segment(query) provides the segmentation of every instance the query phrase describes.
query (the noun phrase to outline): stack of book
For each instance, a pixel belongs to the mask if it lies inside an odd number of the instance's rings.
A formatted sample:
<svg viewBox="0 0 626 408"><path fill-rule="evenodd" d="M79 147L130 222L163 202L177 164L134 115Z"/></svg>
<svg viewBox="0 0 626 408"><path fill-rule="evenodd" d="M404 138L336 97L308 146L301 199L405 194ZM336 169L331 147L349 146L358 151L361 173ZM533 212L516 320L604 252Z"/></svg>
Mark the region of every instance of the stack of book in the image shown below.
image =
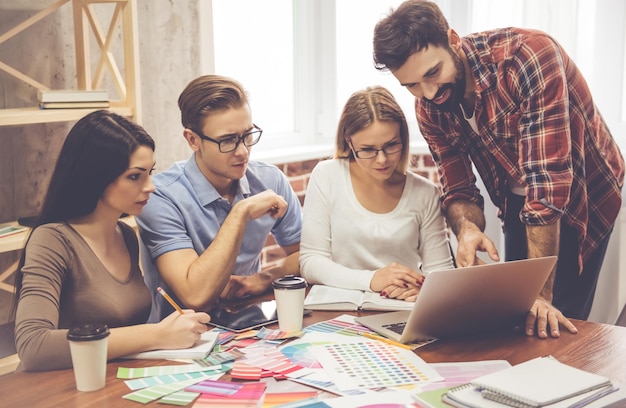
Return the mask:
<svg viewBox="0 0 626 408"><path fill-rule="evenodd" d="M108 108L110 104L109 101L108 91L104 90L39 90L38 95L39 105L40 109L65 109L80 108L84 109L93 108Z"/></svg>

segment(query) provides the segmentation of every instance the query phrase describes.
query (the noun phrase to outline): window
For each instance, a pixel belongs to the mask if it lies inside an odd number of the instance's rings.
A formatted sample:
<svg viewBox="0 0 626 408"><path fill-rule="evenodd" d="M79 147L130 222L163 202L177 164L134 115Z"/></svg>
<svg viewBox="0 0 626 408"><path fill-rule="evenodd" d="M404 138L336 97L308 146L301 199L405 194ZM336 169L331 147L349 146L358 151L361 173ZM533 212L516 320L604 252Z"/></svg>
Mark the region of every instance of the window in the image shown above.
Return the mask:
<svg viewBox="0 0 626 408"><path fill-rule="evenodd" d="M419 135L414 110L414 99L411 94L402 87L389 71L378 71L374 66L373 59L373 33L376 23L387 14L392 8L396 8L404 0L378 0L374 1L352 0L337 0L336 5L336 65L337 69L336 104L337 120L346 101L352 93L367 86L378 85L386 87L394 96L402 108L407 118L411 135ZM413 144L422 138L421 137L412 137ZM358 18L355 18L355 10L358 10ZM349 20L350 24L344 24Z"/></svg>
<svg viewBox="0 0 626 408"><path fill-rule="evenodd" d="M387 87L396 97L405 112L413 138L413 144L424 145L418 131L413 110L413 97L399 85L392 74L375 70L372 59L372 38L374 26L390 9L398 6L403 0L213 0L209 15L213 17L212 46L203 47L214 51L205 70L234 77L242 82L250 93L254 119L264 130L263 140L254 151L272 151L299 146L323 145L330 149L333 142L337 120L344 103L351 93L364 87L377 84ZM498 0L436 0L452 27L461 34L499 27L516 26L541 29L555 36L579 65L592 89L596 102L611 125L621 123L626 115L626 104L614 90L626 87L624 55L626 31L624 22L626 5L620 0L605 0L601 2L590 0L513 0L505 2ZM620 29L618 34L609 34L607 30ZM598 23L607 19L611 24ZM609 60L617 63L605 64Z"/></svg>
<svg viewBox="0 0 626 408"><path fill-rule="evenodd" d="M214 55L214 67L207 67L206 71L230 76L241 81L250 93L254 119L264 130L264 140L255 150L271 150L283 147L320 144L330 146L333 142L336 124L344 103L351 93L364 87L377 84L385 86L393 92L405 110L410 124L417 130L412 106L413 100L409 93L402 89L390 73L382 73L374 68L372 57L372 37L374 25L390 8L399 5L402 0L352 0L330 1L276 0L260 2L253 0L212 0ZM353 15L358 9L358 19ZM340 22L351 21L349 25Z"/></svg>
<svg viewBox="0 0 626 408"><path fill-rule="evenodd" d="M214 52L215 56L214 73L228 76L240 81L249 92L251 105L253 109L253 118L268 134L294 131L294 46L293 13L291 0L260 1L256 0L213 0Z"/></svg>

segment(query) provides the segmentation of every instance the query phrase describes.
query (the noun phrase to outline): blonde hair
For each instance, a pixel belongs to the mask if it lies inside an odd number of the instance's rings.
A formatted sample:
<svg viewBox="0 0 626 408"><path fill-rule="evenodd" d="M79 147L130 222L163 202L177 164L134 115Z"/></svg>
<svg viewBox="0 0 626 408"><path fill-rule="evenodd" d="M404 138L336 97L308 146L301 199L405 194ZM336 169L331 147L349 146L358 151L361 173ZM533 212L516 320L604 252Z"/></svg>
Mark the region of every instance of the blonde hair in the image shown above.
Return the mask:
<svg viewBox="0 0 626 408"><path fill-rule="evenodd" d="M400 129L400 138L403 145L400 161L394 171L405 174L409 163L409 135L407 122L401 108L393 96L386 88L379 86L373 86L353 93L349 98L344 106L337 129L334 158L347 158L354 161L354 156L347 139L352 135L370 126L376 122L394 122L398 124Z"/></svg>

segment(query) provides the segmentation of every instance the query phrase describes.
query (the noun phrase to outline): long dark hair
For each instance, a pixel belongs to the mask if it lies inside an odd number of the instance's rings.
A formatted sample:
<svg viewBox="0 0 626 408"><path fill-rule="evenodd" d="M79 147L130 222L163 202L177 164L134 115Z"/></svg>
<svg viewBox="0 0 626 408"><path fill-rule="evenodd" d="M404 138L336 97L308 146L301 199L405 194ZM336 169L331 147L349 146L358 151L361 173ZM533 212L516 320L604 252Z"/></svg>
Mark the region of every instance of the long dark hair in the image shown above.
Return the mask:
<svg viewBox="0 0 626 408"><path fill-rule="evenodd" d="M82 118L73 126L64 142L51 178L42 208L33 230L41 225L56 222L62 222L89 214L94 211L106 187L127 170L131 156L139 146L146 146L155 151L155 141L141 126L115 113L105 110L100 110L91 113ZM21 271L24 264L28 240L18 263L15 279L16 294L14 304L14 313L19 297L23 277Z"/></svg>

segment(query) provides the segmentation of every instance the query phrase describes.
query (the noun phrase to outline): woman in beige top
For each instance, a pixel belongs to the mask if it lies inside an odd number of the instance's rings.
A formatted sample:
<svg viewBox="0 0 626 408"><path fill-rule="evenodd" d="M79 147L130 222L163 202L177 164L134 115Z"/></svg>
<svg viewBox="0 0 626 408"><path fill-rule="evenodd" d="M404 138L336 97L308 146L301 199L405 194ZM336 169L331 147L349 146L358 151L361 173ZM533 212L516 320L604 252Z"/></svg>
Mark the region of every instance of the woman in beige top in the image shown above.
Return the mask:
<svg viewBox="0 0 626 408"><path fill-rule="evenodd" d="M50 183L39 219L28 240L19 263L16 279L17 300L15 334L16 346L21 362L21 369L35 371L69 368L72 364L67 336L67 328L86 323L105 323L111 328L108 344L108 360L147 350L190 347L207 328L208 314L189 311L183 314L175 312L156 324L145 324L151 308L151 296L145 285L138 263L138 243L134 231L119 219L122 214L139 215L154 187L150 179L154 163L154 142L142 127L116 114L104 110L91 113L77 122L66 138Z"/></svg>

